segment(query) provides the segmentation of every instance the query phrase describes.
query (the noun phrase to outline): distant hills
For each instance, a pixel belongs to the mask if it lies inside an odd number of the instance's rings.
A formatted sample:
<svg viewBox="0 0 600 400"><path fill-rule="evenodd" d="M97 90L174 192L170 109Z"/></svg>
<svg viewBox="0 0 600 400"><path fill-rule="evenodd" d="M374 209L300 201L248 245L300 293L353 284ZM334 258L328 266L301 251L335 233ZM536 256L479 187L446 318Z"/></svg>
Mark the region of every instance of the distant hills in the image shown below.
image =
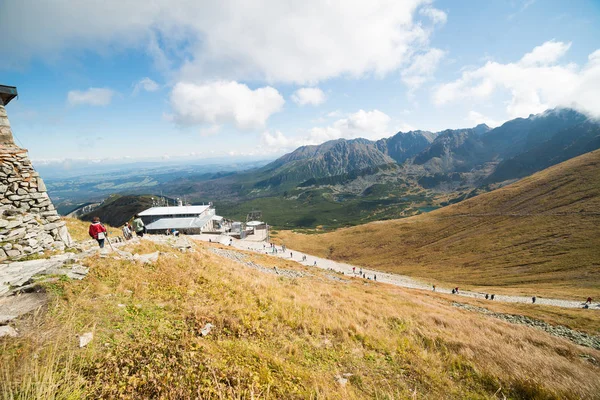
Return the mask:
<svg viewBox="0 0 600 400"><path fill-rule="evenodd" d="M438 282L454 286L472 285L476 290L501 292L505 286L525 295L542 295L584 299L600 291L600 149L554 166L502 188L429 213L399 220L376 222L323 234L302 235L287 231L278 233L278 238L291 248L317 255L385 271L411 275L433 283Z"/></svg>

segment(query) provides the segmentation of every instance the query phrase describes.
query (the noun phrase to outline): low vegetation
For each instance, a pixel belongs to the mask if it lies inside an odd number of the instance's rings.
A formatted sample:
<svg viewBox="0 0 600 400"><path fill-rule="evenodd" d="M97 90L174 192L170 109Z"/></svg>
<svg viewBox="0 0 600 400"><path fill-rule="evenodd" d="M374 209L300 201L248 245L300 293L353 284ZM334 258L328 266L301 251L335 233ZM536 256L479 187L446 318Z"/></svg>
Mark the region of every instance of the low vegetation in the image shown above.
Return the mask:
<svg viewBox="0 0 600 400"><path fill-rule="evenodd" d="M453 307L446 298L381 284L367 283L265 256L248 255L257 264L302 272L306 275L295 279L264 273L220 257L201 244L195 252L181 253L170 247L145 241L129 250L140 253L162 251L158 262L145 264L97 256L86 261L91 273L84 281L58 281L46 287L52 299L46 310L18 322L22 337L1 339L0 392L4 398L276 398L515 398L563 399L599 397L600 353L528 327L514 325ZM77 334L93 332L93 341L85 348L78 348ZM207 322L215 325L209 336L202 337L200 332Z"/></svg>
<svg viewBox="0 0 600 400"><path fill-rule="evenodd" d="M377 222L318 235L297 234L290 231L280 231L276 239L292 248L316 255L385 271L410 275L434 283L465 287L485 292L547 296L580 299L600 297L600 164L600 151L595 151L550 168L508 186L429 213L401 220Z"/></svg>
<svg viewBox="0 0 600 400"><path fill-rule="evenodd" d="M89 232L89 228L90 222L83 221L73 218L63 218L66 222L69 232L73 240L77 241L81 241L90 240ZM103 224L107 228L109 240L112 237L122 236L121 230L113 227L107 224Z"/></svg>

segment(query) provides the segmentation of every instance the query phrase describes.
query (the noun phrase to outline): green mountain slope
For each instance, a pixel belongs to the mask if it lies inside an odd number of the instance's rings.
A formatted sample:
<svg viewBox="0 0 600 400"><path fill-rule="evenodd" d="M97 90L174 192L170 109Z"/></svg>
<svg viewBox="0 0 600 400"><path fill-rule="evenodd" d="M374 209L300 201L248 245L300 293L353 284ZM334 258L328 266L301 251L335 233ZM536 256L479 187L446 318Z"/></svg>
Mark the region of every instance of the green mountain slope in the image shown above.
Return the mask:
<svg viewBox="0 0 600 400"><path fill-rule="evenodd" d="M289 247L385 271L407 274L434 282L438 281L457 286L467 285L487 291L506 292L581 298L600 296L600 149L542 171L508 186L429 213L401 220L372 223L321 235L301 235L282 231L279 236Z"/></svg>

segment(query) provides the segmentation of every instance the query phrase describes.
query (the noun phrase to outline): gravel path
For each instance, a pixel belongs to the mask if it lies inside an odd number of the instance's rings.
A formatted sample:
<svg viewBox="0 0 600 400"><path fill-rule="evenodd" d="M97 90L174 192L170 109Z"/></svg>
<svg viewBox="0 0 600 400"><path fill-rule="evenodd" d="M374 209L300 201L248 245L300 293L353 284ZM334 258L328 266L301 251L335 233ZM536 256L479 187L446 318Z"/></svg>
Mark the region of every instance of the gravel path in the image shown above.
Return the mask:
<svg viewBox="0 0 600 400"><path fill-rule="evenodd" d="M254 251L289 260L293 260L305 266L314 266L322 269L340 272L360 279L359 271L366 275L366 280L372 280L376 277L377 282L382 282L402 287L432 291L431 285L403 275L381 272L314 256L287 248L284 253L281 247L277 246L277 253L273 254L269 245L262 242L254 242L232 238L231 246L238 249ZM536 304L568 308L583 308L583 302L559 299L544 298L536 297ZM229 246L230 238L223 235L213 235L203 234L189 236L190 238L208 242L218 243ZM531 297L502 295L496 294L494 301L529 304L533 303ZM459 296L482 299L486 294L461 290ZM436 292L451 294L451 288L436 287ZM590 306L590 310L600 310L600 304L595 303ZM304 256L308 258L302 262Z"/></svg>

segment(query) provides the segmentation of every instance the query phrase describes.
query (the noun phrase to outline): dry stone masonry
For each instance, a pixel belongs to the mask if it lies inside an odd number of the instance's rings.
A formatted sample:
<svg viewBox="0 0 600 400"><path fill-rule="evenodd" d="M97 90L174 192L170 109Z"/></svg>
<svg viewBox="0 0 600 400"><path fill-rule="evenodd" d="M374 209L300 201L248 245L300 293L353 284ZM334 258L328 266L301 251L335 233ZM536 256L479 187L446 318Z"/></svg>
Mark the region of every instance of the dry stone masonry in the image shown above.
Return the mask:
<svg viewBox="0 0 600 400"><path fill-rule="evenodd" d="M14 143L5 106L11 98L2 93L2 89L7 87L0 85L0 263L52 249L62 250L71 245L71 239L64 222L59 216L48 195L43 180L34 169L25 149L20 148Z"/></svg>

